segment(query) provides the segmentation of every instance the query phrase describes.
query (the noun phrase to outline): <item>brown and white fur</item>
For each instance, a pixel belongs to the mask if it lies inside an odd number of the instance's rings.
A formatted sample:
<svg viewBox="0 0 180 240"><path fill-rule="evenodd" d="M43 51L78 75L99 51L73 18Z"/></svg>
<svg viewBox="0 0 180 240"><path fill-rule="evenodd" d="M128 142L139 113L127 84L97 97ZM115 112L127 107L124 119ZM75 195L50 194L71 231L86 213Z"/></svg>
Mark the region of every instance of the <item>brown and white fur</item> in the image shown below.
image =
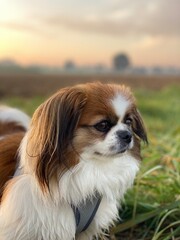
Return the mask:
<svg viewBox="0 0 180 240"><path fill-rule="evenodd" d="M0 105L0 110L0 199L1 199L2 194L5 183L14 175L15 167L16 169L17 161L18 157L17 150L19 147L21 141L24 136L30 122L30 118L23 112L15 108L12 108L5 106Z"/></svg>
<svg viewBox="0 0 180 240"><path fill-rule="evenodd" d="M147 142L147 138L142 119L136 107L135 100L129 89L123 86L110 84L92 83L62 89L50 98L35 111L29 130L22 141L20 153L20 165L23 169L21 175L16 177L9 181L4 192L0 209L0 240L71 240L75 239L82 240L89 240L101 234L111 226L118 217L118 210L120 202L128 188L132 186L135 177L138 170L141 159L140 150L140 140ZM86 231L76 235L76 227L74 215L71 205L77 206L87 199L92 197L97 192L103 197L95 217Z"/></svg>

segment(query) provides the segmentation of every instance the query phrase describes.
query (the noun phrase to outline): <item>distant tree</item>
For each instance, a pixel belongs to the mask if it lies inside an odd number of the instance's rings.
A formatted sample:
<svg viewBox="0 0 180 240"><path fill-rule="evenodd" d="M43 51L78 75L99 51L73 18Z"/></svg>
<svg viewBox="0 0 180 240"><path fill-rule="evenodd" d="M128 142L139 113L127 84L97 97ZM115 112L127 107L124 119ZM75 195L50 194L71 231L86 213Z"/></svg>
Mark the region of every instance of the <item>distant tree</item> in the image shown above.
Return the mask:
<svg viewBox="0 0 180 240"><path fill-rule="evenodd" d="M70 70L77 68L76 67L75 63L71 60L67 60L69 61L65 62L64 67L65 69Z"/></svg>
<svg viewBox="0 0 180 240"><path fill-rule="evenodd" d="M113 59L113 65L114 69L119 70L124 70L130 66L130 62L129 58L126 54L122 53L115 55Z"/></svg>
<svg viewBox="0 0 180 240"><path fill-rule="evenodd" d="M11 66L15 67L13 66L18 66L18 65L14 60L10 59L4 59L0 60L0 66L7 67L13 67Z"/></svg>

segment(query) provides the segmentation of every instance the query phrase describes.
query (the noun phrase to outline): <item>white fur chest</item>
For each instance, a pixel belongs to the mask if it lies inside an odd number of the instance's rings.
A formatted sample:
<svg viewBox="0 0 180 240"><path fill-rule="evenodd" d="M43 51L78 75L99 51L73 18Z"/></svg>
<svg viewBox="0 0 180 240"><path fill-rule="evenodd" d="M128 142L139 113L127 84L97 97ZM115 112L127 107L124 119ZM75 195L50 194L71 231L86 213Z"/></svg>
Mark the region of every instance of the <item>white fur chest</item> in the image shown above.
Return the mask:
<svg viewBox="0 0 180 240"><path fill-rule="evenodd" d="M98 161L94 159L89 160L87 154L84 154L78 166L67 172L62 178L60 182L60 193L61 197L67 202L71 203L76 206L82 202L86 200L87 197L91 197L96 191L102 195L103 197L94 219L86 231L82 233L76 238L82 240L92 239L92 236L97 235L104 232L101 230L107 229L112 226L114 222L118 217L118 208L126 190L131 186L134 180L136 174L139 168L138 165L139 165L138 161L129 155L125 154L119 158L115 158L103 161Z"/></svg>
<svg viewBox="0 0 180 240"><path fill-rule="evenodd" d="M43 240L60 240L73 240L75 236L75 228L76 230L74 214L71 205L77 206L88 197L91 197L97 190L103 197L94 219L86 231L83 232L76 237L79 240L88 240L101 233L103 229L108 229L118 217L118 207L125 192L132 184L138 169L138 161L130 156L124 155L123 157L111 159L107 162L97 162L92 159L89 161L86 156L85 160L81 160L79 164L74 168L65 173L60 180L59 185L59 189L56 188L52 189L53 198L48 197L43 195L39 188L35 178L28 174L20 176L15 183L5 202L2 205L0 209L0 239L7 240Z"/></svg>

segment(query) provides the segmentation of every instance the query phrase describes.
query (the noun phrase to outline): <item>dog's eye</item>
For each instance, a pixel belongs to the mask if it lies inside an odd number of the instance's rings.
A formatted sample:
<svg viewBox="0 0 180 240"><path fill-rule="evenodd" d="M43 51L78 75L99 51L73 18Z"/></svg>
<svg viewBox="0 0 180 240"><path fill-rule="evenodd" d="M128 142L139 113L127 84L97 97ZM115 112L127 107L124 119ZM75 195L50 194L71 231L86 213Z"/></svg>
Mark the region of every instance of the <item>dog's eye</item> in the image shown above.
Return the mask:
<svg viewBox="0 0 180 240"><path fill-rule="evenodd" d="M95 129L101 132L107 133L110 129L111 129L112 125L109 121L105 120L104 120L100 122L95 125L94 126Z"/></svg>
<svg viewBox="0 0 180 240"><path fill-rule="evenodd" d="M125 124L129 125L129 127L132 123L132 118L129 117L125 119Z"/></svg>

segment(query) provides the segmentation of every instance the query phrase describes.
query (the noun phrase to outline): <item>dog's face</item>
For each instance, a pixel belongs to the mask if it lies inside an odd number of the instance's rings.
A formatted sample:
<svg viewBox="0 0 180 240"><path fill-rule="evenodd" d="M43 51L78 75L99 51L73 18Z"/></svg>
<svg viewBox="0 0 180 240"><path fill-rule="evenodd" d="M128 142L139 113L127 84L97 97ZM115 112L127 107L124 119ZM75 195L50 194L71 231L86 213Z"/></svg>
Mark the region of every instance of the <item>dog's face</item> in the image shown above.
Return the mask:
<svg viewBox="0 0 180 240"><path fill-rule="evenodd" d="M133 149L135 155L139 154L140 158L140 152L139 145L140 139L147 142L147 139L142 119L136 108L134 99L129 89L121 86L113 85L96 85L96 89L87 89L88 94L88 99L83 111L79 122L78 127L75 132L73 142L75 149L78 149L78 152L84 151L88 152L93 156L98 159L98 157L104 159L112 157L116 157L121 154L130 151L133 155Z"/></svg>
<svg viewBox="0 0 180 240"><path fill-rule="evenodd" d="M29 136L29 143L27 147L27 152L29 156L36 156L36 161L35 165L37 177L42 185L48 185L51 178L58 175L79 163L83 154L87 154L91 158L96 161L109 161L113 158L126 154L136 157L136 159L141 159L140 154L140 140L147 142L147 138L142 119L136 108L134 97L128 88L122 86L110 84L92 83L91 84L79 85L75 87L63 89L49 99L37 109L33 117L32 124Z"/></svg>

